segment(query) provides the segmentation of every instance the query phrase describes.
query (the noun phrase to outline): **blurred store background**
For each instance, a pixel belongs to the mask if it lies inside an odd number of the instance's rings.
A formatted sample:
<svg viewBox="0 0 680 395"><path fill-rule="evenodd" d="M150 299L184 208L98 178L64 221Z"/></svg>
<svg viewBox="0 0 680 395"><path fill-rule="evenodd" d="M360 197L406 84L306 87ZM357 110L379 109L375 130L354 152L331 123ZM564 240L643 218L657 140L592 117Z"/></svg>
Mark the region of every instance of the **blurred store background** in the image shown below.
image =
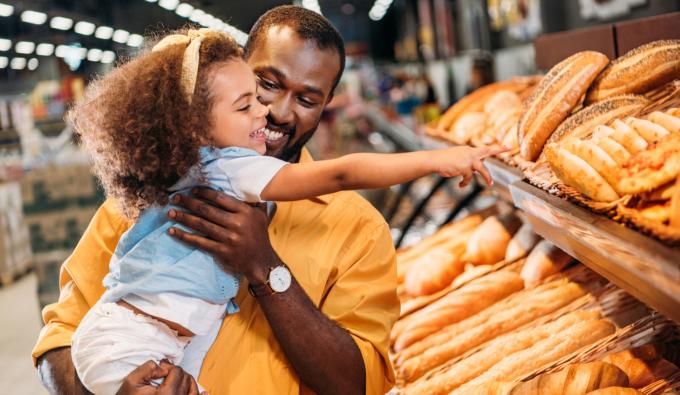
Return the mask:
<svg viewBox="0 0 680 395"><path fill-rule="evenodd" d="M77 0L0 0L0 306L5 317L0 326L0 383L20 383L5 394L43 394L30 360L30 350L40 328L39 307L57 300L59 267L74 247L104 197L84 155L63 119L66 109L81 96L89 81L137 52L143 46L145 35L190 24L221 28L242 40L256 19L268 9L291 1L257 0L248 2L221 0ZM325 111L318 132L309 144L315 157L322 159L359 151L393 152L429 147L422 128L468 92L494 81L540 73L536 66L534 40L543 35L680 11L679 0L304 0L292 2L316 10L331 20L345 38L349 63L333 100ZM431 176L411 184L365 194L390 222L396 244L406 245L461 213L462 202L474 194L477 206L486 204L476 185L461 191L454 181Z"/></svg>

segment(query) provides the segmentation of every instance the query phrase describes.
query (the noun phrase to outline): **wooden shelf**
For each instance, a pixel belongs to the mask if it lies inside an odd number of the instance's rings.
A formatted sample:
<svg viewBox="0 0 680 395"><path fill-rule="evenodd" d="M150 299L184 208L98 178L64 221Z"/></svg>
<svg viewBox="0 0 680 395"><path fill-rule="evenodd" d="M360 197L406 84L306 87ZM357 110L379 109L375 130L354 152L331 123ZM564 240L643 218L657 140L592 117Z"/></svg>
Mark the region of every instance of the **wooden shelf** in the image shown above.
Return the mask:
<svg viewBox="0 0 680 395"><path fill-rule="evenodd" d="M659 242L609 219L591 212L559 197L554 196L523 181L518 181L511 184L509 188L515 205L524 212L537 233L631 294L650 307L658 311L676 322L680 324L680 250L667 247Z"/></svg>

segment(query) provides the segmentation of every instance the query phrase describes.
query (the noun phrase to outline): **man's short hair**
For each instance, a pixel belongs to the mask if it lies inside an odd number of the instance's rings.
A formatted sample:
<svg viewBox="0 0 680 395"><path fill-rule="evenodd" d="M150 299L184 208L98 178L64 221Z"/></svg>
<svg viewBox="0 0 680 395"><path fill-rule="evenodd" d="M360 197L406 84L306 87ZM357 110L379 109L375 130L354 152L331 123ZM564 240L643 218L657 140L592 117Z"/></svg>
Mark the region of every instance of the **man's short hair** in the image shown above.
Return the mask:
<svg viewBox="0 0 680 395"><path fill-rule="evenodd" d="M332 48L336 50L340 59L340 68L334 82L333 89L336 87L344 70L345 64L345 55L344 42L338 30L323 16L313 11L298 6L288 5L283 5L274 8L268 11L257 20L251 30L245 46L245 58L247 59L258 42L269 29L274 26L287 26L293 29L299 37L305 40L309 40L314 41L321 50Z"/></svg>

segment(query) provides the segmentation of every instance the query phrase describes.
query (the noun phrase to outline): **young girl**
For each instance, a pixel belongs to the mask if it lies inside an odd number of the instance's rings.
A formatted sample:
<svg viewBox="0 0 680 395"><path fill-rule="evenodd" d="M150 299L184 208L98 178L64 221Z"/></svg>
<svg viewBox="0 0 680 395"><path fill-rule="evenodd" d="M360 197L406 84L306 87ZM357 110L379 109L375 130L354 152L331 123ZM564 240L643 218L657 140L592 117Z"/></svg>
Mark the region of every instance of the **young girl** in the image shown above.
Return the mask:
<svg viewBox="0 0 680 395"><path fill-rule="evenodd" d="M150 51L119 67L88 88L85 100L70 112L69 119L94 159L94 168L108 195L117 201L121 210L136 223L121 238L110 263L110 271L104 280L105 292L81 322L73 338L72 355L78 375L85 386L95 394L114 394L131 371L146 361L167 359L178 365L191 336L204 334L225 315L239 311L233 300L239 288L239 274L224 272L210 255L174 240L167 232L173 226L180 226L167 218L169 197L197 186L211 187L247 202L300 200L349 189L382 188L434 173L449 177L463 175L468 179L473 171L485 172L480 162L486 157L503 151L501 147L475 149L464 147L435 151L388 155L356 154L333 160L296 164L265 156L265 131L267 108L258 102L254 76L242 58L241 48L228 36L215 30L201 29L167 36Z"/></svg>

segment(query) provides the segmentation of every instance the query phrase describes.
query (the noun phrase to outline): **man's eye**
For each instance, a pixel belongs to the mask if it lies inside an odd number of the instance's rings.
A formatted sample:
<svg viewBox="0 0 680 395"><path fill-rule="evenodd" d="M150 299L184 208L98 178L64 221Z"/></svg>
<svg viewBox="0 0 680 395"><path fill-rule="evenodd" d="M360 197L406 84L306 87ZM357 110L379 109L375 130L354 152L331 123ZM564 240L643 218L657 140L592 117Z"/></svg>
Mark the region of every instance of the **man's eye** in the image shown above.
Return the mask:
<svg viewBox="0 0 680 395"><path fill-rule="evenodd" d="M299 102L305 107L313 107L316 103L307 99L303 97L299 97L301 98L298 98Z"/></svg>
<svg viewBox="0 0 680 395"><path fill-rule="evenodd" d="M276 85L273 83L269 81L262 79L260 79L260 86L268 90L272 90L276 89Z"/></svg>

